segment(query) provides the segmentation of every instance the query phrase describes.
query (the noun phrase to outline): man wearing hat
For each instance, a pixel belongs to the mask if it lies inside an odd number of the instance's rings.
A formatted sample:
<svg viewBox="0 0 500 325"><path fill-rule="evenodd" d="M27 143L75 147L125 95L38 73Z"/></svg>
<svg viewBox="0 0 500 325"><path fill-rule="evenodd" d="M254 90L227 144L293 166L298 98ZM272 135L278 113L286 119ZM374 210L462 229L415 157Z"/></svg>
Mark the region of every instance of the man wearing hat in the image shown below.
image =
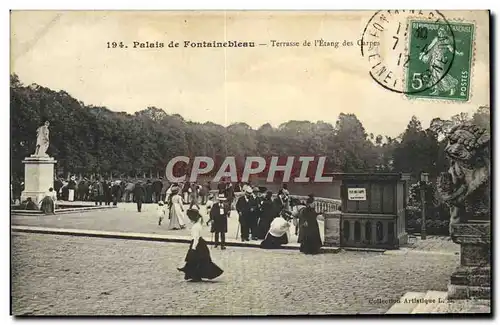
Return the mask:
<svg viewBox="0 0 500 325"><path fill-rule="evenodd" d="M138 181L136 184L133 191L134 197L137 207L137 211L140 212L141 212L142 208L142 204L144 201L146 192L142 182Z"/></svg>
<svg viewBox="0 0 500 325"><path fill-rule="evenodd" d="M219 245L219 234L220 238L221 250L225 250L225 235L227 232L227 219L230 214L230 208L224 194L218 194L218 200L212 207L210 212L211 232L215 234L215 243L214 247L217 248Z"/></svg>
<svg viewBox="0 0 500 325"><path fill-rule="evenodd" d="M121 192L120 181L116 180L118 181L113 182L112 186L111 187L111 192L113 199L113 206L117 206L117 201L118 203L119 198L121 198Z"/></svg>
<svg viewBox="0 0 500 325"><path fill-rule="evenodd" d="M236 209L239 215L239 219L241 230L241 237L242 241L248 241L250 233L251 226L256 225L256 215L258 207L256 199L253 194L253 191L251 187L247 187L245 191L245 195L239 198L236 204ZM252 233L252 237L257 235Z"/></svg>
<svg viewBox="0 0 500 325"><path fill-rule="evenodd" d="M74 201L75 190L77 186L76 182L76 178L73 174L70 179L68 183L68 201Z"/></svg>

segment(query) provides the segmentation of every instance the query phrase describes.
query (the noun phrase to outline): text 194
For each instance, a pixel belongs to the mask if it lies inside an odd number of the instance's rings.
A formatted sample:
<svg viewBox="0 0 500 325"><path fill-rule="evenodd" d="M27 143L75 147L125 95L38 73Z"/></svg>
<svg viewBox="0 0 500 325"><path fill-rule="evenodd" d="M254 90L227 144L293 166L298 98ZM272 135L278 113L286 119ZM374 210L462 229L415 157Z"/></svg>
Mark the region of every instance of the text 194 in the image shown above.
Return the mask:
<svg viewBox="0 0 500 325"><path fill-rule="evenodd" d="M124 42L107 42L107 48L127 48L127 46L122 43Z"/></svg>

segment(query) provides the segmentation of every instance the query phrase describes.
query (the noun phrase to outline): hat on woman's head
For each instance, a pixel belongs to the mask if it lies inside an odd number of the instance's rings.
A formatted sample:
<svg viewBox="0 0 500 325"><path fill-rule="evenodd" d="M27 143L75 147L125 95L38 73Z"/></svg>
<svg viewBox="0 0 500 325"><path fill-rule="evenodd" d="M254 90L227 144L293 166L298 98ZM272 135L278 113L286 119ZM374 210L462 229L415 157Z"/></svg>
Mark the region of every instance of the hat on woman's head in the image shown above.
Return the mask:
<svg viewBox="0 0 500 325"><path fill-rule="evenodd" d="M158 204L159 205L164 205L164 202L163 201L159 201Z"/></svg>
<svg viewBox="0 0 500 325"><path fill-rule="evenodd" d="M245 193L249 194L253 194L253 191L251 187L247 187L245 191Z"/></svg>
<svg viewBox="0 0 500 325"><path fill-rule="evenodd" d="M175 186L171 188L171 192L174 194L178 193L180 189L178 186Z"/></svg>

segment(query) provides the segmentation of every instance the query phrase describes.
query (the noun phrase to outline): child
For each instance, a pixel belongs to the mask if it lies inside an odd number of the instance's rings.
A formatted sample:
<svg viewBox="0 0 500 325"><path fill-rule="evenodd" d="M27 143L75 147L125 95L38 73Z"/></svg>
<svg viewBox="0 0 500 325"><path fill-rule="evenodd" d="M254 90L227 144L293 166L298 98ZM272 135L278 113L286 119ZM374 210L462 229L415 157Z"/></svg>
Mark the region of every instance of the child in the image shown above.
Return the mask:
<svg viewBox="0 0 500 325"><path fill-rule="evenodd" d="M219 246L219 236L221 240L221 250L225 250L225 235L227 231L228 218L230 214L230 210L229 205L224 195L220 194L218 197L218 201L213 206L210 212L210 220L212 223L211 232L215 234L215 248Z"/></svg>
<svg viewBox="0 0 500 325"><path fill-rule="evenodd" d="M206 211L207 215L210 215L210 211L214 203L213 200L213 195L210 194L208 197L208 201L206 203Z"/></svg>
<svg viewBox="0 0 500 325"><path fill-rule="evenodd" d="M157 214L159 218L158 225L160 226L164 218L165 212L164 202L159 200L157 210Z"/></svg>

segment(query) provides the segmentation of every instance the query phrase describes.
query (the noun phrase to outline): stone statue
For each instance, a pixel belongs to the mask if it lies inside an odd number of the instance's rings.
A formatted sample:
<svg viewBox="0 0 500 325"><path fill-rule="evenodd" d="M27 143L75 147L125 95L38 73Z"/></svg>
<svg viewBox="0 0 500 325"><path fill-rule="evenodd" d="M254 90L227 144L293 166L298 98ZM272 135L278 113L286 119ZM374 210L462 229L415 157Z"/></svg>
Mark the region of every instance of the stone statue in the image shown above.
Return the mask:
<svg viewBox="0 0 500 325"><path fill-rule="evenodd" d="M37 130L37 140L36 145L35 156L48 157L46 153L47 150L49 146L49 127L50 123L49 121L45 121L44 125L40 126Z"/></svg>
<svg viewBox="0 0 500 325"><path fill-rule="evenodd" d="M450 235L453 223L466 222L471 219L475 219L490 220L490 135L488 131L475 125L468 123L464 123L453 128L447 136L448 143L445 149L446 156L450 159L451 163L449 170L441 175L438 181L438 190L443 199L450 208Z"/></svg>

